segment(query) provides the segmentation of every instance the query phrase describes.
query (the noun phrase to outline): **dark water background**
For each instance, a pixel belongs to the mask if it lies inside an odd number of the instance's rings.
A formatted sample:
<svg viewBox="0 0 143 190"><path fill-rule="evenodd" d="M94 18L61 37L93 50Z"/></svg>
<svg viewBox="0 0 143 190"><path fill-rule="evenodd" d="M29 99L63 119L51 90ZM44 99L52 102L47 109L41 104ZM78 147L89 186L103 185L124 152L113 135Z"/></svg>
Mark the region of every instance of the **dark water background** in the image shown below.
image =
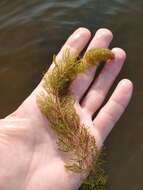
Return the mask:
<svg viewBox="0 0 143 190"><path fill-rule="evenodd" d="M117 125L105 143L107 148L108 158L108 163L107 168L109 176L109 181L108 190L143 190L143 0L74 0L70 1L58 0L1 0L0 3L0 98L0 116L3 117L13 111L29 94L33 90L40 80L43 73L51 62L52 54L58 51L66 39L77 27L82 26L89 28L94 33L99 27L106 27L112 30L114 34L114 39L111 47L118 46L124 48L128 55L127 61L120 75L115 83L116 83L122 78L129 78L133 81L135 88L133 99L126 112Z"/></svg>

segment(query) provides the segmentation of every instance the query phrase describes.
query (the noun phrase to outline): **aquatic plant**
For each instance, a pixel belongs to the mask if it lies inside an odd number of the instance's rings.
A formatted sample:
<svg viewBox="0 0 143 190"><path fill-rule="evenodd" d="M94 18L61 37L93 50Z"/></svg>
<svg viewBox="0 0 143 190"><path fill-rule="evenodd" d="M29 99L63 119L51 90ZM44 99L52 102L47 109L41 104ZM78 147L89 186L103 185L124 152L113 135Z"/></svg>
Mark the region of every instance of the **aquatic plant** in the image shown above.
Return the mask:
<svg viewBox="0 0 143 190"><path fill-rule="evenodd" d="M37 102L42 113L47 117L50 127L56 132L58 139L57 143L60 151L66 152L70 154L71 160L67 163L65 165L66 170L69 170L73 172L89 174L82 187L85 190L91 190L95 189L102 190L104 189L105 181L104 172L101 166L102 164L102 159L99 159L101 154L99 153L101 152L96 145L96 139L89 132L89 128L83 124L81 124L80 119L74 107L75 101L70 92L69 88L71 84L76 77L80 73L84 73L88 69L94 65L98 66L99 63L106 60L114 58L114 54L108 49L102 48L95 48L88 51L82 58L73 57L68 50L65 51L61 61L57 63L55 56L53 57L54 68L45 74L44 79L43 86L44 90L37 98Z"/></svg>

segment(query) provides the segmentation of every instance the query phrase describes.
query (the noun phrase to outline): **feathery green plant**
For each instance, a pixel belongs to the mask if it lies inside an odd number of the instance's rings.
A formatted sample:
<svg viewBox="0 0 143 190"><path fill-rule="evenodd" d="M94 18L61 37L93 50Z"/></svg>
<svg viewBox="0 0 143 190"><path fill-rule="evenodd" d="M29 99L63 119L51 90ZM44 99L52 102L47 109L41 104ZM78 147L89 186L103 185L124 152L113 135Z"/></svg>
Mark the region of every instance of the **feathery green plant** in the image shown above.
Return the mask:
<svg viewBox="0 0 143 190"><path fill-rule="evenodd" d="M87 179L82 186L83 190L104 190L105 180L103 176L104 172L101 168L101 159L99 159L100 151L97 147L95 138L89 134L88 127L80 123L80 119L78 115L75 110L74 105L75 101L73 97L71 96L69 88L71 84L76 77L80 73L84 73L88 69L94 65L98 65L98 63L114 58L114 54L108 49L102 48L94 48L85 53L84 57L80 59L70 55L69 50L66 50L60 62L57 63L56 58L53 59L54 67L51 71L47 72L44 77L44 81L43 85L44 91L41 95L38 96L37 100L39 107L44 115L46 116L49 122L49 126L56 132L58 139L57 143L59 150L65 152L69 152L71 155L71 160L65 166L66 169L72 171L72 172L90 174ZM94 179L96 175L96 180Z"/></svg>

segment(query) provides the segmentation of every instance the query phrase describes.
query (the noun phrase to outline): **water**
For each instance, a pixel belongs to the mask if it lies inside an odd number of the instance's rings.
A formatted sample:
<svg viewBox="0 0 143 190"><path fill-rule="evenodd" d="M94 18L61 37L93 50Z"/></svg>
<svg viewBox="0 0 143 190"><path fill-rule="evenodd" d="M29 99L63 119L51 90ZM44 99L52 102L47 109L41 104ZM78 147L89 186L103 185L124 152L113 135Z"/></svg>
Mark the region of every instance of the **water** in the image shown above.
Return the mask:
<svg viewBox="0 0 143 190"><path fill-rule="evenodd" d="M124 48L128 55L127 61L122 71L115 84L122 78L129 78L133 81L135 88L132 101L123 117L122 117L105 143L107 148L108 160L107 170L109 175L109 181L108 190L143 190L143 168L142 164L143 156L143 140L142 136L143 132L143 105L143 77L142 73L143 65L143 58L142 54L143 50L143 26L142 22L143 18L143 0L138 0L134 1L130 0L75 0L71 1L57 0L1 0L0 3L0 87L1 91L0 106L0 116L3 117L16 109L18 105L22 102L35 87L50 64L53 52L57 53L61 46L69 35L79 26L83 26L88 28L94 33L99 27L106 27L112 30L114 34L114 39L111 47L118 46Z"/></svg>

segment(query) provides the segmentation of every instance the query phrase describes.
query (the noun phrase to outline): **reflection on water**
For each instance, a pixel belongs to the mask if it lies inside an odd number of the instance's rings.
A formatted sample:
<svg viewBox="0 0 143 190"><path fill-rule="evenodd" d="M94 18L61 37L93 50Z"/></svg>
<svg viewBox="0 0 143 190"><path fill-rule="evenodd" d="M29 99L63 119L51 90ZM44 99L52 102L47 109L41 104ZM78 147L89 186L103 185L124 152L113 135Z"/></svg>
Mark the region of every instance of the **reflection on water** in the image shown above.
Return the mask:
<svg viewBox="0 0 143 190"><path fill-rule="evenodd" d="M112 29L115 37L112 46L119 46L123 48L127 51L128 57L126 64L120 76L118 77L117 82L122 78L127 77L133 81L135 86L135 90L133 99L126 113L119 122L106 142L107 147L109 164L107 169L109 174L109 190L143 190L143 184L142 180L143 176L142 170L143 150L143 142L142 138L143 130L142 126L143 122L143 86L142 66L143 38L143 24L142 26L143 13L142 9L143 5L143 1L139 0L134 1L128 0L73 0L72 3L70 1L58 0L1 0L0 3L0 87L1 91L0 108L1 117L5 116L16 108L32 90L40 80L42 74L47 68L51 61L51 56L53 52L57 52L70 33L79 26L83 26L87 27L93 32L100 27L107 27Z"/></svg>

